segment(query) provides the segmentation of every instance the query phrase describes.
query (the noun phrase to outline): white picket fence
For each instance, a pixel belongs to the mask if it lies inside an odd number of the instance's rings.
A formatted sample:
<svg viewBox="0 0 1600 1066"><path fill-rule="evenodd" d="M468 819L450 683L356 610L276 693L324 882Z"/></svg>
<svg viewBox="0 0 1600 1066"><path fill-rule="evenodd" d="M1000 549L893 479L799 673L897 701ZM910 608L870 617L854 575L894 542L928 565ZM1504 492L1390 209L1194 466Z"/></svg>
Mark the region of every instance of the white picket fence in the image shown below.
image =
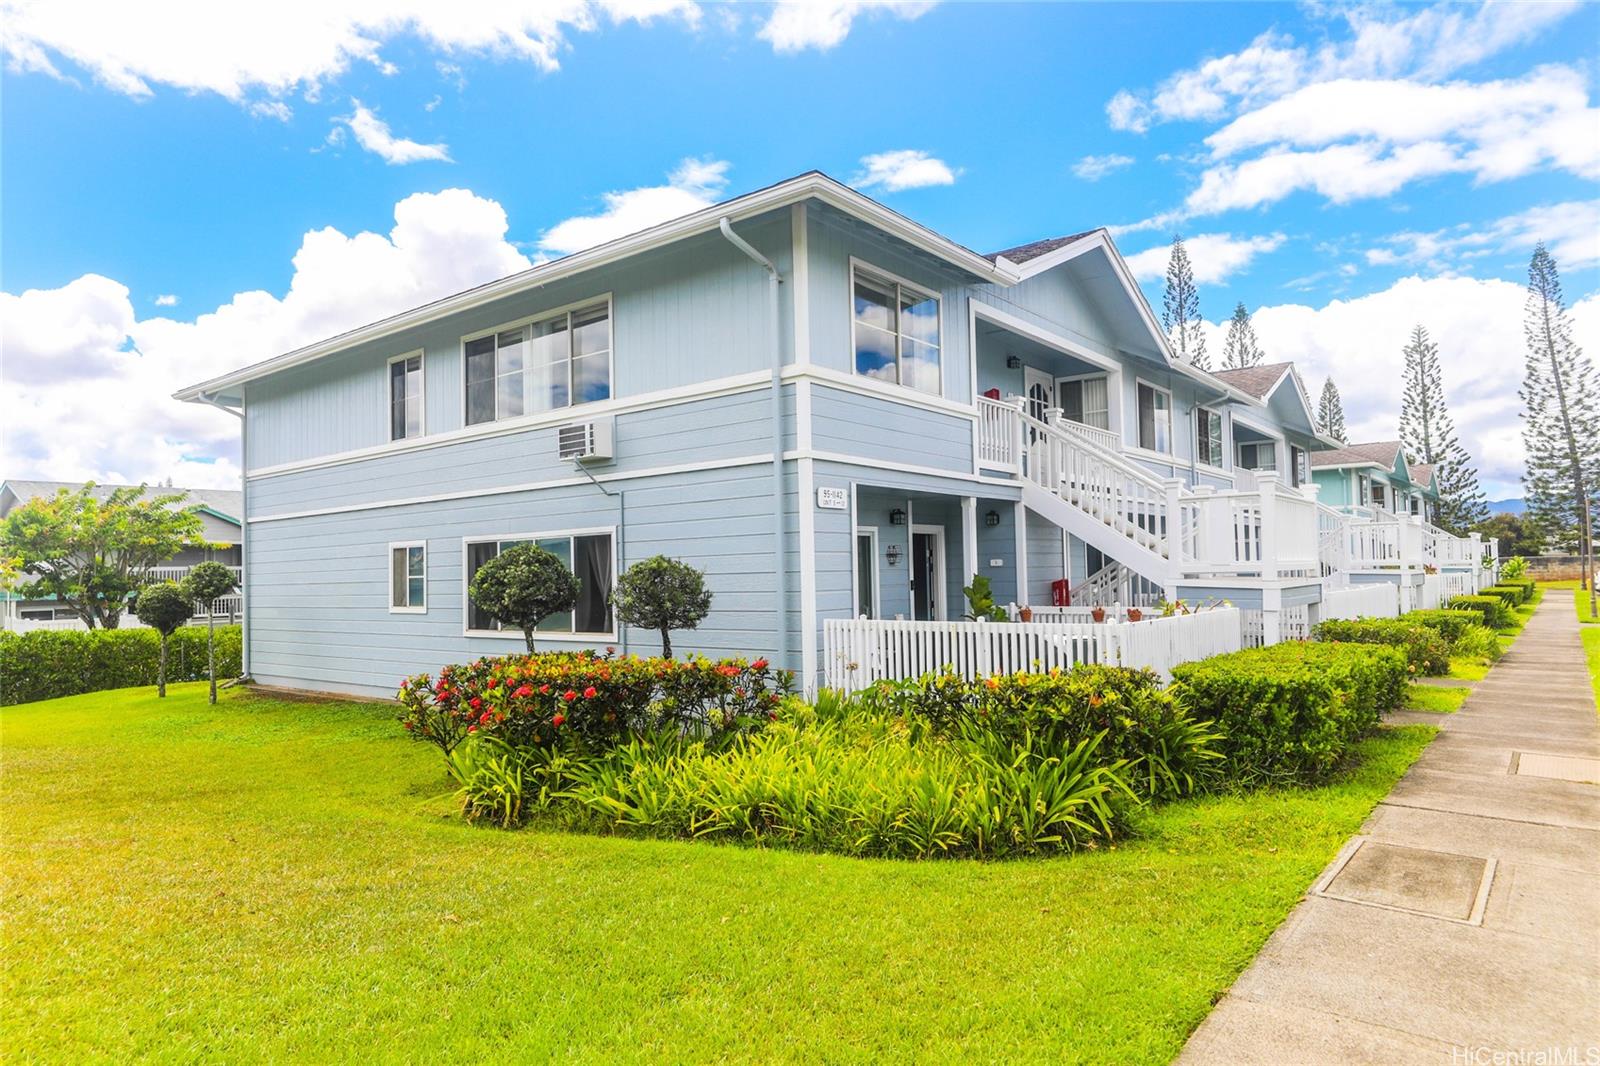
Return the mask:
<svg viewBox="0 0 1600 1066"><path fill-rule="evenodd" d="M969 679L1023 671L1039 672L1085 664L1105 664L1151 668L1167 678L1176 664L1240 649L1243 645L1239 610L1222 607L1195 614L1146 619L1138 622L964 622L831 619L824 622L824 686L853 693L881 680L905 680L945 670Z"/></svg>
<svg viewBox="0 0 1600 1066"><path fill-rule="evenodd" d="M42 630L51 631L87 630L87 626L81 618L74 617L45 620L24 618L8 615L0 618L0 628L11 632L24 633ZM213 600L210 616L218 624L231 624L239 621L242 615L243 599L238 593ZM119 621L119 628L127 629L144 628L143 623L130 611L123 612ZM189 624L205 624L207 617L206 605L197 602Z"/></svg>
<svg viewBox="0 0 1600 1066"><path fill-rule="evenodd" d="M1447 603L1456 596L1469 595L1476 591L1474 580L1475 575L1473 571L1454 571L1446 570L1439 573L1441 602Z"/></svg>
<svg viewBox="0 0 1600 1066"><path fill-rule="evenodd" d="M1337 589L1324 589L1320 615L1324 620L1339 619L1355 619L1365 617L1393 618L1398 616L1398 591L1394 584L1385 581L1369 584L1359 584Z"/></svg>

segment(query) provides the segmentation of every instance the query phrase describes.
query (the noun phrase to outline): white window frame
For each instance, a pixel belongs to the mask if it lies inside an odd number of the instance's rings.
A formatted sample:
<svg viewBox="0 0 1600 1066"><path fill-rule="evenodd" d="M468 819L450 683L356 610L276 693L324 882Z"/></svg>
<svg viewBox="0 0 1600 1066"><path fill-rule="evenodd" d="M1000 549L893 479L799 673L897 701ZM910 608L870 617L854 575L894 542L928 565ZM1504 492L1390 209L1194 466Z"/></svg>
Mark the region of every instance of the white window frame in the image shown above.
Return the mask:
<svg viewBox="0 0 1600 1066"><path fill-rule="evenodd" d="M1065 411L1064 398L1061 386L1071 383L1104 379L1106 387L1106 417L1107 425L1103 431L1119 434L1117 424L1118 420L1114 413L1117 406L1115 391L1120 382L1114 371L1097 371L1087 373L1061 376L1056 378L1056 406Z"/></svg>
<svg viewBox="0 0 1600 1066"><path fill-rule="evenodd" d="M881 584L880 565L878 557L879 541L878 527L872 526L855 526L852 542L852 566L854 582L854 601L851 608L853 618L858 617L857 610L861 597L860 593L862 580L870 580L870 597L873 620L882 619L881 600ZM871 544L871 573L865 576L859 573L859 541L860 537L869 537Z"/></svg>
<svg viewBox="0 0 1600 1066"><path fill-rule="evenodd" d="M426 395L427 361L424 349L417 349L389 358L385 366L385 392L386 436L390 444L400 444L427 436L427 412ZM417 401L419 408L419 429L416 435L408 435L397 438L393 436L392 409L393 398L392 389L392 368L395 363L407 361L413 358L419 359L419 390Z"/></svg>
<svg viewBox="0 0 1600 1066"><path fill-rule="evenodd" d="M1253 473L1271 472L1276 473L1281 471L1280 457L1284 446L1282 440L1247 440L1235 442L1235 461L1237 469L1243 470ZM1242 453L1245 448L1259 449L1262 445L1273 448L1273 464L1267 467L1262 467L1246 464L1242 457Z"/></svg>
<svg viewBox="0 0 1600 1066"><path fill-rule="evenodd" d="M1213 470L1227 471L1229 458L1228 451L1228 421L1221 410L1198 404L1193 409L1195 416L1195 458L1197 465ZM1217 438L1219 455L1222 461L1214 464L1210 462L1209 434L1205 441L1208 447L1204 457L1198 452L1202 442L1200 426L1200 419L1203 414L1217 418Z"/></svg>
<svg viewBox="0 0 1600 1066"><path fill-rule="evenodd" d="M389 542L386 558L386 568L388 575L388 601L390 614L425 614L427 609L428 563L427 542L422 540L415 541ZM421 548L423 553L423 596L421 605L396 606L394 602L395 598L393 559L395 550Z"/></svg>
<svg viewBox="0 0 1600 1066"><path fill-rule="evenodd" d="M616 398L616 361L615 310L612 291L552 308L489 328L462 335L459 340L460 376L462 387L462 426L467 429L547 415L595 404L608 402ZM525 410L521 415L500 415L496 389L496 413L493 419L480 422L470 422L470 401L468 390L466 346L473 341L596 306L605 305L608 336L608 398L595 401L573 402L571 371L570 336L568 363L568 403L563 407L531 412ZM528 371L525 362L524 375Z"/></svg>
<svg viewBox="0 0 1600 1066"><path fill-rule="evenodd" d="M1174 426L1175 401L1171 388L1161 386L1149 380L1135 377L1134 426L1134 441L1137 448L1150 454L1174 459L1177 454ZM1168 404L1166 411L1168 427L1168 449L1164 451L1153 447L1147 449L1139 438L1140 428L1140 415L1138 390L1142 385L1167 396Z"/></svg>
<svg viewBox="0 0 1600 1066"><path fill-rule="evenodd" d="M850 344L851 376L904 390L914 395L943 397L945 388L946 338L944 302L941 293L851 255L846 290ZM937 390L930 392L904 383L901 379L901 360L900 347L902 335L898 328L899 307L896 303L897 329L895 333L896 365L897 379L892 383L861 374L857 366L855 330L856 326L854 289L858 272L868 275L869 279L904 288L933 300L937 308L939 365Z"/></svg>
<svg viewBox="0 0 1600 1066"><path fill-rule="evenodd" d="M473 637L524 640L524 633L519 629L482 630L470 628L470 596L469 549L470 545L493 542L497 545L507 541L533 541L582 536L606 535L610 537L611 575L611 588L607 590L608 599L614 592L618 576L617 533L615 525L531 532L513 532L466 535L461 538L462 610L462 635ZM614 605L611 612L612 629L608 632L586 633L536 631L535 640L591 644L617 640L619 631Z"/></svg>

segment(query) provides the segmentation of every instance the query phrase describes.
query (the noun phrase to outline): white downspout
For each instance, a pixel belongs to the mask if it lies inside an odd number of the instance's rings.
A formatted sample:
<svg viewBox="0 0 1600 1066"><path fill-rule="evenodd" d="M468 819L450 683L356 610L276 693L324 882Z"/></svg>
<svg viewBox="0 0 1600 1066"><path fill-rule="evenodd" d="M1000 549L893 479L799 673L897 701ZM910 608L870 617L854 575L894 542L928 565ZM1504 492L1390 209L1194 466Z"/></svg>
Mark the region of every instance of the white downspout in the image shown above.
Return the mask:
<svg viewBox="0 0 1600 1066"><path fill-rule="evenodd" d="M240 420L241 468L241 491L240 540L241 648L241 677L250 677L249 607L251 599L248 588L250 570L249 565L249 517L246 440L243 406L244 401L241 394L241 408L236 410L223 404L205 393L199 393L196 398L208 405L231 414Z"/></svg>
<svg viewBox="0 0 1600 1066"><path fill-rule="evenodd" d="M727 240L766 271L768 275L770 332L772 369L771 384L773 538L776 602L777 661L791 664L787 602L787 565L784 530L784 479L781 380L783 361L780 334L779 272L773 262L735 232L728 217L719 219L719 229ZM798 501L797 506L805 506L806 501Z"/></svg>

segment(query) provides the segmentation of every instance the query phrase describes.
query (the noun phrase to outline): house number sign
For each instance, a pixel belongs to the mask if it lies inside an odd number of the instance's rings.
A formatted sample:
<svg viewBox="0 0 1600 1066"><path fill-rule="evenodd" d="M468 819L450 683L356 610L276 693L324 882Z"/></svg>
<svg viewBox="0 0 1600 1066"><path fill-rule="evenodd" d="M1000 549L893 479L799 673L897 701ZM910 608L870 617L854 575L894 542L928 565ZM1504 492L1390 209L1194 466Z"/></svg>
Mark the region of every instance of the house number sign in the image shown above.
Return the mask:
<svg viewBox="0 0 1600 1066"><path fill-rule="evenodd" d="M848 492L845 488L833 487L817 487L817 505L820 509L841 510L848 510Z"/></svg>

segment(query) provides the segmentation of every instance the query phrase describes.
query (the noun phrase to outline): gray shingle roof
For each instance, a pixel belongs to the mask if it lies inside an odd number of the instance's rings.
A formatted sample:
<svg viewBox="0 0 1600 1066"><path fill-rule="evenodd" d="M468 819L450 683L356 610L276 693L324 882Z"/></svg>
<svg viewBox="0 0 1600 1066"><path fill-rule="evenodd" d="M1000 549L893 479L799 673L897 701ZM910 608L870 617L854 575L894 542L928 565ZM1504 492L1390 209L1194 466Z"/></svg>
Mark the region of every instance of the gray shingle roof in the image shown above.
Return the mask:
<svg viewBox="0 0 1600 1066"><path fill-rule="evenodd" d="M992 262L1002 257L1013 263L1021 264L1061 248L1099 232L1098 228L1070 235L1039 240L984 256Z"/></svg>
<svg viewBox="0 0 1600 1066"><path fill-rule="evenodd" d="M1376 464L1385 468L1392 468L1401 449L1400 441L1384 441L1350 445L1342 448L1314 451L1309 455L1310 465L1314 468L1328 468L1366 464Z"/></svg>
<svg viewBox="0 0 1600 1066"><path fill-rule="evenodd" d="M1278 362L1243 368L1212 370L1211 374L1231 386L1257 399L1265 399L1293 364L1289 362Z"/></svg>
<svg viewBox="0 0 1600 1066"><path fill-rule="evenodd" d="M1433 478L1434 464L1408 464L1408 471L1410 479L1416 485L1425 487L1431 484Z"/></svg>
<svg viewBox="0 0 1600 1066"><path fill-rule="evenodd" d="M168 488L149 486L146 491L151 495L187 493L187 504L199 503L212 511L237 521L243 512L243 493L236 490ZM9 479L0 484L12 492L20 504L39 497L52 497L62 488L75 491L83 486L82 482L64 482ZM104 499L115 489L129 486L96 483L94 493L99 498Z"/></svg>

